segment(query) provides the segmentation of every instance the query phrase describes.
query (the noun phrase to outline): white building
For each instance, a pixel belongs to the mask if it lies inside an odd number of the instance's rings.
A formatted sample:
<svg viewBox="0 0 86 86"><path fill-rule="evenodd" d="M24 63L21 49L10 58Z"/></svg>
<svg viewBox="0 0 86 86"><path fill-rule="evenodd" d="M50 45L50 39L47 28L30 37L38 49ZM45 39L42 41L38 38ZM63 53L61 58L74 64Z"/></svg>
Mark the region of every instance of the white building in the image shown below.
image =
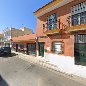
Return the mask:
<svg viewBox="0 0 86 86"><path fill-rule="evenodd" d="M12 39L11 32L11 28L7 28L3 31L4 37L4 45L6 46L10 46L11 48L11 37Z"/></svg>

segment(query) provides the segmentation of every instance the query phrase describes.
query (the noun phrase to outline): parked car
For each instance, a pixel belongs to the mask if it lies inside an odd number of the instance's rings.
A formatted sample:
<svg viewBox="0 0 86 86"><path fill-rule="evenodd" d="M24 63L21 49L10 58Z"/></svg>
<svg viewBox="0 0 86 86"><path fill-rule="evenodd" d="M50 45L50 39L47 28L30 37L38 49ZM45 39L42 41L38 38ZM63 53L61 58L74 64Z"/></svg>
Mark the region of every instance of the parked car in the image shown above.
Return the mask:
<svg viewBox="0 0 86 86"><path fill-rule="evenodd" d="M1 48L0 49L0 55L10 55L11 53L11 48L9 47L3 47Z"/></svg>

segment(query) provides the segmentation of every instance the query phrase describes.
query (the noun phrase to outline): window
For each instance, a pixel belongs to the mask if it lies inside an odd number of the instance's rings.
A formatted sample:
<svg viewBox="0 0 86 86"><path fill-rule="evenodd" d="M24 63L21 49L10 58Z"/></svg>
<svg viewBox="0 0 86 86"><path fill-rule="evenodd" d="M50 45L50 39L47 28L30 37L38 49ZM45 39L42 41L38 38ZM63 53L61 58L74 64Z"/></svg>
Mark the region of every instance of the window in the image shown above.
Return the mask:
<svg viewBox="0 0 86 86"><path fill-rule="evenodd" d="M36 44L28 44L28 51L35 51L36 49Z"/></svg>
<svg viewBox="0 0 86 86"><path fill-rule="evenodd" d="M53 14L49 16L48 19L48 29L50 30L57 29L57 15L55 14Z"/></svg>
<svg viewBox="0 0 86 86"><path fill-rule="evenodd" d="M63 43L61 42L53 42L53 49L54 53L59 54L63 54Z"/></svg>
<svg viewBox="0 0 86 86"><path fill-rule="evenodd" d="M20 49L24 49L24 44L20 44Z"/></svg>
<svg viewBox="0 0 86 86"><path fill-rule="evenodd" d="M86 24L86 12L82 12L84 13L81 13L81 24Z"/></svg>
<svg viewBox="0 0 86 86"><path fill-rule="evenodd" d="M86 35L82 34L80 35L75 35L75 43L86 43Z"/></svg>
<svg viewBox="0 0 86 86"><path fill-rule="evenodd" d="M79 3L79 4L72 7L71 8L72 20L72 25L74 26L82 24L86 24L86 0L85 2Z"/></svg>
<svg viewBox="0 0 86 86"><path fill-rule="evenodd" d="M28 51L29 55L36 55L36 44L28 44Z"/></svg>
<svg viewBox="0 0 86 86"><path fill-rule="evenodd" d="M78 14L72 15L72 25L74 26L82 24L86 24L86 12L83 12Z"/></svg>
<svg viewBox="0 0 86 86"><path fill-rule="evenodd" d="M72 18L72 24L73 26L81 24L80 23L80 14L75 14L77 15L73 15Z"/></svg>

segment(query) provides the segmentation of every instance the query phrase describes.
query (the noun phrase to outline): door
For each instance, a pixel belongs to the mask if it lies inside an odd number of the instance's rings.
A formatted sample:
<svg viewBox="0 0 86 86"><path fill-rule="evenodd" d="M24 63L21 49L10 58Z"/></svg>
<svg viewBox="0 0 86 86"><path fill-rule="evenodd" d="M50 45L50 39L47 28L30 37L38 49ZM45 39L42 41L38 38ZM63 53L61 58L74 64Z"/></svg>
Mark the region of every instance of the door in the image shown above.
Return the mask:
<svg viewBox="0 0 86 86"><path fill-rule="evenodd" d="M36 55L36 44L28 44L27 49L29 50L27 51L29 55L37 56Z"/></svg>
<svg viewBox="0 0 86 86"><path fill-rule="evenodd" d="M40 42L38 43L39 49L39 56L40 56L44 57L44 42Z"/></svg>
<svg viewBox="0 0 86 86"><path fill-rule="evenodd" d="M76 64L85 65L86 65L86 35L78 35L74 38L78 41L75 41L74 48L75 62Z"/></svg>
<svg viewBox="0 0 86 86"><path fill-rule="evenodd" d="M29 54L28 51L28 44L26 44L26 50L27 56Z"/></svg>
<svg viewBox="0 0 86 86"><path fill-rule="evenodd" d="M18 44L16 44L16 52L18 52Z"/></svg>

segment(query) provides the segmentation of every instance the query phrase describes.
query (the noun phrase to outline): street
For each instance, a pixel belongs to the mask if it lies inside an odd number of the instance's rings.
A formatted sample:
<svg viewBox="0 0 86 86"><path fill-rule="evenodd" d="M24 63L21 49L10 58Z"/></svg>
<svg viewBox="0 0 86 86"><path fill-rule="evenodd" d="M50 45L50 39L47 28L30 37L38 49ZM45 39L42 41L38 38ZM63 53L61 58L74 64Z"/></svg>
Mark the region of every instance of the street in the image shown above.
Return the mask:
<svg viewBox="0 0 86 86"><path fill-rule="evenodd" d="M19 58L18 59L18 55L13 54L12 56L8 57L0 57L0 86L86 86L84 85L83 85L78 82L76 82L65 77L61 75L56 75L55 73L48 71L48 70L36 65L30 63Z"/></svg>

